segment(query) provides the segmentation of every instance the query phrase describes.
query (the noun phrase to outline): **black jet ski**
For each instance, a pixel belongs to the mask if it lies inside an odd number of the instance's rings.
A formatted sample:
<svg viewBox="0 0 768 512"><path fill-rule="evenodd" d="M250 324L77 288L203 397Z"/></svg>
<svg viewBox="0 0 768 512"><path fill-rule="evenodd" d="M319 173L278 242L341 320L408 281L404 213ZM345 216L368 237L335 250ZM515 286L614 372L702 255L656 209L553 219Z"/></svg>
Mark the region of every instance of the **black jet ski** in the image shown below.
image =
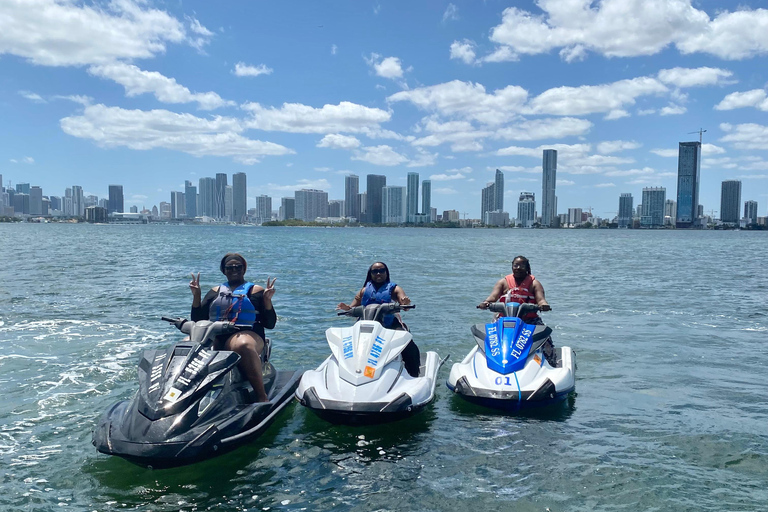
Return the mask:
<svg viewBox="0 0 768 512"><path fill-rule="evenodd" d="M254 403L254 393L248 381L242 377L237 367L240 356L234 352L212 350L213 342L218 335L235 332L238 328L231 323L162 318L172 323L182 332L189 335L189 340L177 343L166 350L145 350L138 365L139 390L132 399L115 403L102 416L93 432L92 444L102 453L119 456L139 465L154 468L173 467L197 462L231 450L260 435L269 425L280 411L289 404L302 374L301 370L277 371L269 361L270 344L268 339L262 354L263 381L270 402Z"/></svg>

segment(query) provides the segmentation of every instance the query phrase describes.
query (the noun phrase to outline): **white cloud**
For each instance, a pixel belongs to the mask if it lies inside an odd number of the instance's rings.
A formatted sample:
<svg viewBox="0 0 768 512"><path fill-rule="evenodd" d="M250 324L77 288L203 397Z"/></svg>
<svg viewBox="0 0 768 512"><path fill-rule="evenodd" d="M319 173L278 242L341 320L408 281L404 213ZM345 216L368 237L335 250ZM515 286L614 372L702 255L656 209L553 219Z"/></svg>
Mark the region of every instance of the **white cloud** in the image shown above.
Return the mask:
<svg viewBox="0 0 768 512"><path fill-rule="evenodd" d="M79 104L83 106L87 106L93 104L93 98L83 95L57 95L53 97L56 99L61 99L71 101Z"/></svg>
<svg viewBox="0 0 768 512"><path fill-rule="evenodd" d="M463 61L466 64L471 64L475 63L476 55L474 42L464 39L462 42L454 41L450 47L450 59L455 59Z"/></svg>
<svg viewBox="0 0 768 512"><path fill-rule="evenodd" d="M676 68L660 70L658 74L658 79L665 84L671 84L679 88L690 87L714 85L721 85L727 83L733 83L728 80L733 74L731 71L723 69L707 67L693 68L684 68L676 67Z"/></svg>
<svg viewBox="0 0 768 512"><path fill-rule="evenodd" d="M433 181L449 181L463 179L466 177L460 173L452 174L448 174L442 173L444 174L435 174L431 175L429 179Z"/></svg>
<svg viewBox="0 0 768 512"><path fill-rule="evenodd" d="M264 156L277 156L295 153L290 149L278 144L249 139L239 134L244 129L237 119L221 117L206 119L189 114L180 114L164 110L141 111L110 107L100 104L86 107L82 115L63 118L60 123L64 132L75 137L89 139L104 147L126 147L136 150L147 150L160 148L187 153L197 157L208 156L219 156L230 157L239 162L250 164L257 162Z"/></svg>
<svg viewBox="0 0 768 512"><path fill-rule="evenodd" d="M726 152L724 148L708 143L704 143L702 146L702 155L709 155L722 154Z"/></svg>
<svg viewBox="0 0 768 512"><path fill-rule="evenodd" d="M607 154L636 149L640 148L642 146L639 142L631 141L616 140L614 141L603 141L597 145L597 152L603 154Z"/></svg>
<svg viewBox="0 0 768 512"><path fill-rule="evenodd" d="M480 84L455 80L450 82L396 93L387 98L391 102L408 101L421 109L438 112L444 115L459 115L487 124L499 124L507 121L515 117L527 100L528 94L526 90L518 86L509 86L495 91L491 94L486 93L485 88Z"/></svg>
<svg viewBox="0 0 768 512"><path fill-rule="evenodd" d="M402 164L408 162L408 158L396 152L389 145L378 145L380 146L364 147L360 150L356 150L352 160L364 161L375 165L384 166L393 166Z"/></svg>
<svg viewBox="0 0 768 512"><path fill-rule="evenodd" d="M650 115L656 113L656 109L641 109L637 111L637 114L640 116L645 116Z"/></svg>
<svg viewBox="0 0 768 512"><path fill-rule="evenodd" d="M497 168L502 171L507 172L511 172L533 174L540 174L543 172L541 166L535 167L507 166L500 166L498 167L489 167L488 170L491 171L495 170ZM519 178L515 178L516 181Z"/></svg>
<svg viewBox="0 0 768 512"><path fill-rule="evenodd" d="M596 188L609 188L617 186L615 184L611 182L606 182L608 183L600 183L595 185Z"/></svg>
<svg viewBox="0 0 768 512"><path fill-rule="evenodd" d="M430 153L425 150L421 148L417 148L417 155L412 159L408 162L407 167L422 167L435 165L438 155L437 153Z"/></svg>
<svg viewBox="0 0 768 512"><path fill-rule="evenodd" d="M433 193L435 193L441 195L453 195L458 194L458 191L452 188L448 187L441 187L443 188L438 187L438 188L433 189Z"/></svg>
<svg viewBox="0 0 768 512"><path fill-rule="evenodd" d="M18 91L18 94L27 99L36 103L46 103L46 100L41 97L40 95L29 91L25 91L21 90L22 91Z"/></svg>
<svg viewBox="0 0 768 512"><path fill-rule="evenodd" d="M509 140L518 140L522 141L529 140L556 139L572 136L579 136L584 135L589 132L593 125L590 121L583 119L568 117L556 118L530 120L524 120L517 122L513 122L511 126L499 129L496 133L497 137Z"/></svg>
<svg viewBox="0 0 768 512"><path fill-rule="evenodd" d="M732 143L735 148L749 150L754 149L763 150L768 149L768 126L751 123L740 124L735 126L728 123L722 123L719 128L728 134L719 140L725 142Z"/></svg>
<svg viewBox="0 0 768 512"><path fill-rule="evenodd" d="M261 75L268 75L272 74L273 70L265 65L266 64L261 64L257 66L248 65L242 62L238 62L235 66L233 72L236 76L241 77L255 77Z"/></svg>
<svg viewBox="0 0 768 512"><path fill-rule="evenodd" d="M347 136L339 134L327 134L317 145L317 147L336 149L343 149L350 150L358 147L362 144L355 136Z"/></svg>
<svg viewBox="0 0 768 512"><path fill-rule="evenodd" d="M620 109L614 109L604 116L604 120L610 121L611 120L615 120L631 116L626 110Z"/></svg>
<svg viewBox="0 0 768 512"><path fill-rule="evenodd" d="M338 50L338 46L335 44L334 43L331 47L331 55L336 55Z"/></svg>
<svg viewBox="0 0 768 512"><path fill-rule="evenodd" d="M740 92L736 92L729 94L718 104L713 108L717 110L731 110L739 108L753 107L762 111L768 111L768 95L764 89L755 89L750 91Z"/></svg>
<svg viewBox="0 0 768 512"><path fill-rule="evenodd" d="M342 132L363 133L367 131L379 129L379 124L390 120L392 114L380 109L367 107L349 102L342 102L337 105L327 104L320 108L314 108L306 105L293 103L284 103L281 108L265 107L257 103L247 103L241 107L253 116L245 122L247 127L267 131L279 131L295 133L337 133Z"/></svg>
<svg viewBox="0 0 768 512"><path fill-rule="evenodd" d="M567 62L582 57L589 51L612 57L627 57L657 54L672 44L683 54L702 52L712 54L724 59L740 59L768 53L768 10L762 9L751 10L740 5L735 12L720 11L714 20L705 11L694 8L689 0L604 0L597 4L586 0L563 1L557 0L540 0L536 4L545 14L539 15L513 7L504 10L501 24L491 30L491 40L517 53L535 55L561 48L560 56Z"/></svg>
<svg viewBox="0 0 768 512"><path fill-rule="evenodd" d="M506 46L503 46L498 48L492 53L488 55L481 60L484 62L491 62L495 63L502 62L513 62L519 60L519 55Z"/></svg>
<svg viewBox="0 0 768 512"><path fill-rule="evenodd" d="M683 114L688 111L686 107L670 103L668 106L662 108L659 113L661 116L676 115Z"/></svg>
<svg viewBox="0 0 768 512"><path fill-rule="evenodd" d="M651 149L650 152L662 157L678 157L679 155L679 150L677 149Z"/></svg>
<svg viewBox="0 0 768 512"><path fill-rule="evenodd" d="M10 162L15 164L19 163L30 164L34 164L35 161L34 158L28 156L24 156L21 160L13 159L9 159Z"/></svg>
<svg viewBox="0 0 768 512"><path fill-rule="evenodd" d="M639 176L647 176L655 174L655 170L649 167L645 167L641 169L617 170L610 171L603 173L607 176L616 177Z"/></svg>
<svg viewBox="0 0 768 512"><path fill-rule="evenodd" d="M177 83L175 79L167 77L158 72L142 70L134 65L116 62L111 64L95 65L88 68L88 72L95 76L112 80L124 87L127 95L131 97L147 93L151 93L161 102L174 104L196 102L201 109L209 110L229 105L234 105L234 102L224 100L217 94L213 92L199 93L193 93L187 88Z"/></svg>
<svg viewBox="0 0 768 512"><path fill-rule="evenodd" d="M391 79L402 78L404 73L400 59L396 57L388 57L381 59L380 55L374 53L365 61L374 69L375 75L385 78Z"/></svg>
<svg viewBox="0 0 768 512"><path fill-rule="evenodd" d="M575 182L570 180L565 180L557 179L556 185L559 186L570 186L575 185Z"/></svg>
<svg viewBox="0 0 768 512"><path fill-rule="evenodd" d="M284 192L294 192L303 189L313 189L327 191L332 188L328 180L324 179L313 180L301 179L296 184L288 185L282 185L271 183L266 184L263 188L267 191L278 195Z"/></svg>
<svg viewBox="0 0 768 512"><path fill-rule="evenodd" d="M12 54L28 60L35 64L49 66L74 66L109 63L121 59L136 59L149 58L166 51L166 44L187 42L198 47L201 42L201 37L189 37L183 23L166 12L148 7L144 1L116 0L103 7L96 5L77 5L71 0L6 0L0 4L0 54Z"/></svg>
<svg viewBox="0 0 768 512"><path fill-rule="evenodd" d="M444 22L451 20L459 20L458 12L458 8L455 4L449 3L443 15L442 20Z"/></svg>

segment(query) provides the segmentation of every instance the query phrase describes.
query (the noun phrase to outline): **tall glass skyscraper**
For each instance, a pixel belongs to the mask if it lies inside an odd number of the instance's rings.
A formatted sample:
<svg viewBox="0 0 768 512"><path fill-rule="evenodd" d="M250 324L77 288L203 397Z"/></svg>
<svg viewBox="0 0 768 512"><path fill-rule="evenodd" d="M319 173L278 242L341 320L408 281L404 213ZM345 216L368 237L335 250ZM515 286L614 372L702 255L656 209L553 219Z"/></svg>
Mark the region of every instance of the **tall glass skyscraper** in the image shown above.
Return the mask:
<svg viewBox="0 0 768 512"><path fill-rule="evenodd" d="M410 223L414 223L416 219L415 218L418 212L418 206L419 200L418 196L419 188L419 174L414 172L409 172L407 176L406 222Z"/></svg>
<svg viewBox="0 0 768 512"><path fill-rule="evenodd" d="M209 177L199 178L199 189L198 214L202 216L215 217L215 205L216 183L214 179Z"/></svg>
<svg viewBox="0 0 768 512"><path fill-rule="evenodd" d="M303 189L294 192L295 204L295 218L306 221L314 221L319 217L324 218L328 216L328 193L321 190L309 189Z"/></svg>
<svg viewBox="0 0 768 512"><path fill-rule="evenodd" d="M722 182L721 197L721 205L720 209L721 215L721 220L723 223L736 224L739 222L739 217L741 202L741 193L742 183L738 180L727 180Z"/></svg>
<svg viewBox="0 0 768 512"><path fill-rule="evenodd" d="M353 173L345 177L345 193L344 212L344 216L349 218L353 217L359 221L360 219L359 202L357 197L359 193L359 177Z"/></svg>
<svg viewBox="0 0 768 512"><path fill-rule="evenodd" d="M495 204L493 209L500 212L504 210L504 176L503 172L496 168L495 175L495 186L494 190L495 194Z"/></svg>
<svg viewBox="0 0 768 512"><path fill-rule="evenodd" d="M633 212L633 197L631 193L622 193L620 196L618 216L618 227L625 228L632 226Z"/></svg>
<svg viewBox="0 0 768 512"><path fill-rule="evenodd" d="M227 173L216 173L215 182L214 209L214 217L220 220L226 218L226 188L228 184Z"/></svg>
<svg viewBox="0 0 768 512"><path fill-rule="evenodd" d="M115 213L113 212L124 213L124 204L123 185L109 185L108 190L109 199L108 202L108 213Z"/></svg>
<svg viewBox="0 0 768 512"><path fill-rule="evenodd" d="M233 194L232 221L238 223L244 223L247 215L247 181L246 174L242 172L233 174L232 188L233 186ZM270 217L266 219L271 220L271 201L270 204Z"/></svg>
<svg viewBox="0 0 768 512"><path fill-rule="evenodd" d="M701 148L701 142L695 141L691 142L679 142L678 170L676 228L690 228L694 226L698 217L699 191Z"/></svg>
<svg viewBox="0 0 768 512"><path fill-rule="evenodd" d="M532 228L536 220L536 211L535 194L530 192L521 192L519 196L517 218L517 224L522 227L527 228Z"/></svg>
<svg viewBox="0 0 768 512"><path fill-rule="evenodd" d="M366 222L374 224L378 224L382 223L382 190L386 185L386 176L382 175L374 175L368 174L367 179L366 218Z"/></svg>
<svg viewBox="0 0 768 512"><path fill-rule="evenodd" d="M543 171L542 180L542 226L551 227L555 227L557 220L556 187L557 150L549 149L543 150L543 160L542 167Z"/></svg>
<svg viewBox="0 0 768 512"><path fill-rule="evenodd" d="M664 210L666 198L666 189L662 187L642 188L642 204L641 225L644 227L661 227L664 223Z"/></svg>
<svg viewBox="0 0 768 512"><path fill-rule="evenodd" d="M406 188L398 186L388 186L382 188L382 223L389 224L400 224L405 222L406 218Z"/></svg>
<svg viewBox="0 0 768 512"><path fill-rule="evenodd" d="M758 203L753 200L749 200L744 203L744 217L748 225L757 223L757 217Z"/></svg>
<svg viewBox="0 0 768 512"><path fill-rule="evenodd" d="M185 217L194 219L193 218L197 217L197 187L193 186L191 181L187 180L185 182L185 190L184 194L185 202Z"/></svg>
<svg viewBox="0 0 768 512"><path fill-rule="evenodd" d="M430 223L437 220L431 217L431 180L422 180L422 214L430 216Z"/></svg>

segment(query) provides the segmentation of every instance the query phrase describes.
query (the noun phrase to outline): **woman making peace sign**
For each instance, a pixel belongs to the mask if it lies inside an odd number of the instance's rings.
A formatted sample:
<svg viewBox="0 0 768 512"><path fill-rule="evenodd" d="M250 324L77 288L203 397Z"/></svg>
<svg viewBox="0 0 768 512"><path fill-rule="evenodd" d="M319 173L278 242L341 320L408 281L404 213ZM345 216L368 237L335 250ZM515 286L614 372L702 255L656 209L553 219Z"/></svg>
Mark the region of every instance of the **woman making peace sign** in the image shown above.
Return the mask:
<svg viewBox="0 0 768 512"><path fill-rule="evenodd" d="M241 358L238 367L254 389L258 403L268 401L263 382L260 355L264 348L265 333L264 328L273 329L277 318L271 301L275 291L274 284L276 279L267 279L266 288L245 281L244 276L247 266L244 257L236 253L228 253L221 259L220 268L227 280L220 285L211 289L201 302L200 273L193 277L189 285L193 295L191 314L192 321L207 320L214 321L227 320L235 323L241 329L227 338L217 340L215 348L235 351Z"/></svg>

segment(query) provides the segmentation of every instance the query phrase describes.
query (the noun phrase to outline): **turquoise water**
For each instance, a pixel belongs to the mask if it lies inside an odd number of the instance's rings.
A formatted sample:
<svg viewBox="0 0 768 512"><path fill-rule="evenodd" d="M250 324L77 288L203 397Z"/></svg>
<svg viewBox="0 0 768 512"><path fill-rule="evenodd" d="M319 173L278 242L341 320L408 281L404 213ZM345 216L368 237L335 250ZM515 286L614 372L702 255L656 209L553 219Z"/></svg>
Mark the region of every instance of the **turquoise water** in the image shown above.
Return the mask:
<svg viewBox="0 0 768 512"><path fill-rule="evenodd" d="M263 228L183 226L0 225L0 431L1 510L415 510L518 510L522 511L653 510L764 510L768 497L768 278L765 267L768 239L764 233L588 230L482 230ZM199 271L205 288L219 283L218 260L225 251L243 252L249 263L247 276L258 283L277 275L275 305L280 321L273 332L273 361L278 368L317 366L328 354L324 329L347 321L333 314L338 301L349 301L362 284L368 264L382 259L417 307L404 315L420 347L452 358L441 371L436 403L412 419L380 427L332 427L295 403L284 411L263 437L231 454L176 470L146 470L96 452L90 443L91 430L101 412L116 400L129 398L136 389L136 365L141 350L171 344L178 332L157 319L162 315L186 315L190 304L189 272ZM452 396L443 383L449 371L472 347L469 325L491 317L475 308L519 253L528 256L554 310L542 317L554 329L555 345L570 345L577 354L577 395L560 408L537 414L509 416L472 406Z"/></svg>

